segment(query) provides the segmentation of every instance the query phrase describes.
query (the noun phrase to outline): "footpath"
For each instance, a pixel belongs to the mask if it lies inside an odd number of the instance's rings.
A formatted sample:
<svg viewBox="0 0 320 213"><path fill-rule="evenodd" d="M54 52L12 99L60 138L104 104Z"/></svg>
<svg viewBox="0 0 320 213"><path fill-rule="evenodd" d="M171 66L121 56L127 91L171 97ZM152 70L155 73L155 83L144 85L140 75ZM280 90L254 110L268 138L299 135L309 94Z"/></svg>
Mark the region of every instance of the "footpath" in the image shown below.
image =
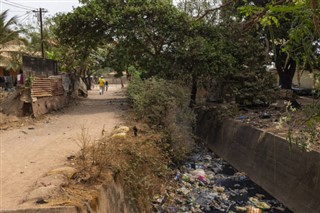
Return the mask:
<svg viewBox="0 0 320 213"><path fill-rule="evenodd" d="M86 129L92 139L99 138L102 131L107 133L111 131L113 127L121 123L121 115L126 106L124 106L124 91L120 85L109 85L109 90L101 96L97 87L89 92L88 98L82 98L76 101L72 106L68 107L61 111L53 113L28 126L23 125L5 130L1 130L0 134L0 210L9 210L33 207L29 204L25 203L26 198L35 185L36 181L40 178L47 172L51 170L65 165L68 157L75 155L80 148L76 141L81 132L82 127Z"/></svg>

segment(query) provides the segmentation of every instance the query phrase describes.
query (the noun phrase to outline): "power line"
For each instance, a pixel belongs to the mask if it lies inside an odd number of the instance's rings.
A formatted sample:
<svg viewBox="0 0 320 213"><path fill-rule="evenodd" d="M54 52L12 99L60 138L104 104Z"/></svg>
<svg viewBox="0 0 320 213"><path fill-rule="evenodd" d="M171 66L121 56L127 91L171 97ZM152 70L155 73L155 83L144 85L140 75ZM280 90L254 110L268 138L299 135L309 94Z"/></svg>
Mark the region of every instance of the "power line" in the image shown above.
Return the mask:
<svg viewBox="0 0 320 213"><path fill-rule="evenodd" d="M28 13L26 14L24 15L26 15L23 19L19 21L22 25L26 19L30 18L30 15L32 14Z"/></svg>
<svg viewBox="0 0 320 213"><path fill-rule="evenodd" d="M76 0L29 0L24 2L35 3L45 3L43 2L48 3L72 3L77 2L77 3L80 1Z"/></svg>
<svg viewBox="0 0 320 213"><path fill-rule="evenodd" d="M31 15L29 14L33 11L29 11L25 12L25 14L17 16L15 17L18 19L24 16Z"/></svg>
<svg viewBox="0 0 320 213"><path fill-rule="evenodd" d="M34 10L35 8L20 4L8 1L9 0L3 0L2 3L5 4L18 8L26 10Z"/></svg>
<svg viewBox="0 0 320 213"><path fill-rule="evenodd" d="M10 12L21 13L26 13L26 11L24 10L10 10Z"/></svg>
<svg viewBox="0 0 320 213"><path fill-rule="evenodd" d="M35 9L36 8L25 5L17 3L12 1L6 0L3 1L10 2L12 4L23 7L31 9Z"/></svg>

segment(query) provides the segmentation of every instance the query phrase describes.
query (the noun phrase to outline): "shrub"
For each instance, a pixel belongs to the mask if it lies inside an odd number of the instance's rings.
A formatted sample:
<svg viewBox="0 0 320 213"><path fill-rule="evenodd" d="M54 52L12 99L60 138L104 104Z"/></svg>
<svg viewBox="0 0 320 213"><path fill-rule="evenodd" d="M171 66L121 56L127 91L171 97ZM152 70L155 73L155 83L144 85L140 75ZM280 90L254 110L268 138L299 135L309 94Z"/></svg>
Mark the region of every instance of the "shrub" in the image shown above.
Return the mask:
<svg viewBox="0 0 320 213"><path fill-rule="evenodd" d="M191 111L188 107L188 94L186 89L177 82L169 82L165 80L153 78L143 81L141 79L135 78L130 84L127 91L128 99L132 104L137 117L140 119L145 120L149 125L162 126L166 118L170 113L173 109L179 108L181 112L187 114ZM182 116L181 113L177 118Z"/></svg>
<svg viewBox="0 0 320 213"><path fill-rule="evenodd" d="M130 84L127 91L128 99L132 104L136 117L144 121L154 129L165 131L168 136L168 140L170 144L170 153L172 153L173 160L181 161L187 154L191 152L194 146L194 142L192 132L192 126L195 120L195 116L192 110L188 107L189 101L189 94L187 88L177 82L171 82L161 79L153 78L143 81L137 77Z"/></svg>

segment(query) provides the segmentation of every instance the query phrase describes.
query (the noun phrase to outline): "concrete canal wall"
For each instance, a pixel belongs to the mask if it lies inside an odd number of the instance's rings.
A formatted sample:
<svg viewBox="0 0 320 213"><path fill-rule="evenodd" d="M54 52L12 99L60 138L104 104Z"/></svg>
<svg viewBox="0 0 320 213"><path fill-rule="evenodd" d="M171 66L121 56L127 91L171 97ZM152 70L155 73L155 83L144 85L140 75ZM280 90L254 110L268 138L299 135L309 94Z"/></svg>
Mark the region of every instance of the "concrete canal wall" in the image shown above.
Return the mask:
<svg viewBox="0 0 320 213"><path fill-rule="evenodd" d="M208 147L219 156L223 158L240 171L244 171L255 182L272 195L278 199L294 212L299 213L320 213L320 154L314 151L308 152L303 151L294 145L290 146L290 144L284 139L254 127L243 124L240 122L228 119L219 120L214 110L207 110L199 113L198 124L196 129L197 135L204 139Z"/></svg>
<svg viewBox="0 0 320 213"><path fill-rule="evenodd" d="M99 187L99 196L94 200L92 200L81 207L70 206L54 207L38 207L22 209L10 210L0 210L0 213L89 213L87 212L94 213L119 213L117 212L126 213L131 213L138 212L134 207L126 196L123 189L122 185L113 180L112 180Z"/></svg>

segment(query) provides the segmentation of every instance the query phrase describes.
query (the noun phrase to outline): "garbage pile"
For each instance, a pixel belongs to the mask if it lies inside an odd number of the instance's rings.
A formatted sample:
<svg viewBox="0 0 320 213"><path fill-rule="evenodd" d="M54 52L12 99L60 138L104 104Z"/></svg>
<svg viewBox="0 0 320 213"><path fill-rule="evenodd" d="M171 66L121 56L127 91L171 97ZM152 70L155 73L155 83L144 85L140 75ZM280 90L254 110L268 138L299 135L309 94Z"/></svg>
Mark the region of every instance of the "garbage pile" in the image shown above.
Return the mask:
<svg viewBox="0 0 320 213"><path fill-rule="evenodd" d="M291 211L253 182L247 177L245 173L236 171L232 166L225 161L214 154L204 150L204 153L199 154L195 154L182 166L177 171L174 180L177 183L177 187L168 187L164 195L154 197L152 205L154 212L206 212L210 213L219 212L225 212L232 213L236 212L259 213L290 213Z"/></svg>

